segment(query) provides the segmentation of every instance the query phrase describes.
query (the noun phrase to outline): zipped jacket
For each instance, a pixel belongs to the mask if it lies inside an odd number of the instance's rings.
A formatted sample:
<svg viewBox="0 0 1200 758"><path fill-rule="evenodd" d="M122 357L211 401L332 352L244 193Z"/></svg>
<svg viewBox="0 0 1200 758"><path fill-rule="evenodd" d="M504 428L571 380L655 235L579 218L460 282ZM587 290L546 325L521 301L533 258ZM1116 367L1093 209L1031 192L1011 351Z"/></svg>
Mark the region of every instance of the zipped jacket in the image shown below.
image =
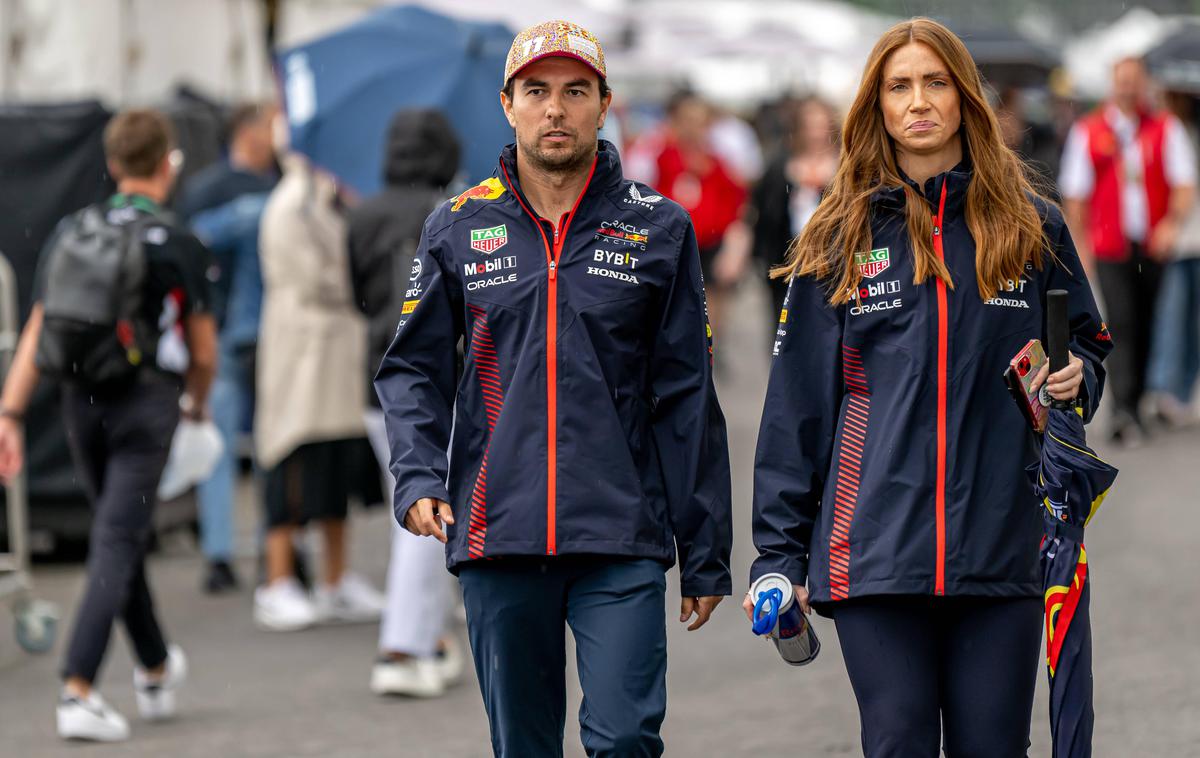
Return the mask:
<svg viewBox="0 0 1200 758"><path fill-rule="evenodd" d="M759 552L750 577L780 571L797 584L808 583L811 600L820 603L881 594L1029 596L1040 595L1039 547L1042 530L1041 511L1024 469L1037 458L1036 440L1001 378L1010 361L1033 337L1044 340L1046 291L1061 288L1069 292L1070 350L1083 361L1082 407L1088 419L1099 402L1104 379L1102 362L1112 346L1059 209L1036 200L1056 261L1047 256L1041 272L1030 263L1019 281L1001 282L997 297L983 301L976 285L976 249L963 213L971 170L965 163L918 186L934 218L934 250L948 267L955 289L934 278L915 285L902 186L879 191L872 200L872 250L855 255L863 276L858 295L846 305L830 307L828 284L809 277L793 278L781 316L756 455L754 483L754 540Z"/></svg>
<svg viewBox="0 0 1200 758"><path fill-rule="evenodd" d="M682 208L643 185L624 180L615 148L602 141L586 186L572 210L554 221L537 218L519 186L514 147L504 149L496 175L441 205L426 221L396 335L375 378L392 450L397 520L421 497L449 501L457 522L449 527L448 567L499 556L589 554L642 557L680 564L684 596L729 594L731 531L729 468L725 425L712 382L711 343L694 229ZM464 339L464 371L457 377L455 345Z"/></svg>

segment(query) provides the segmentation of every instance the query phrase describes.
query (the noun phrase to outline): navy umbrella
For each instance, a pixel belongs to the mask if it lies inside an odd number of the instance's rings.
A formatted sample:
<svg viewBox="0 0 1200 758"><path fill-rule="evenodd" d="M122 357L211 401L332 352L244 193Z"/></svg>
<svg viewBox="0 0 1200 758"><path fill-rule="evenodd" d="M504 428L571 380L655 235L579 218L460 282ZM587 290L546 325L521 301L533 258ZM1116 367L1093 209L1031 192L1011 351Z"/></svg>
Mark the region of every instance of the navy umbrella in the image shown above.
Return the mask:
<svg viewBox="0 0 1200 758"><path fill-rule="evenodd" d="M1090 587L1088 559L1083 540L1085 528L1100 507L1117 475L1117 470L1099 458L1086 444L1082 415L1073 407L1051 406L1039 462L1030 468L1035 490L1044 507L1045 533L1041 550L1045 612L1047 662L1050 690L1050 720L1054 758L1087 758L1090 754L1094 719L1090 622ZM1048 298L1048 340L1052 372L1058 370L1067 363L1066 292L1052 290Z"/></svg>
<svg viewBox="0 0 1200 758"><path fill-rule="evenodd" d="M514 33L501 24L458 20L413 6L385 8L340 31L279 53L276 62L288 116L291 147L362 195L373 194L382 188L382 168L386 131L394 112L405 107L435 108L443 112L455 127L464 149L463 167L471 184L491 174L501 148L513 138L499 101L505 61Z"/></svg>

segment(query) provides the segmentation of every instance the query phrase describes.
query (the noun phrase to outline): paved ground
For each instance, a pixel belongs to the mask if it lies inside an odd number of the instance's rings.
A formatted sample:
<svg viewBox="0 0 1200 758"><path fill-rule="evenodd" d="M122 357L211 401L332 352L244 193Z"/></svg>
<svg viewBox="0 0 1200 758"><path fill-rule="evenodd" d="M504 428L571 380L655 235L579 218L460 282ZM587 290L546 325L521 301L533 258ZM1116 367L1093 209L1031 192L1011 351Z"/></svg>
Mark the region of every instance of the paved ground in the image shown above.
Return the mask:
<svg viewBox="0 0 1200 758"><path fill-rule="evenodd" d="M375 629L368 627L325 628L291 635L264 634L251 627L249 592L213 599L196 590L201 566L193 546L177 540L152 559L152 579L168 631L188 650L194 669L178 721L154 726L135 724L134 740L119 747L63 745L53 737L55 674L62 645L45 657L24 657L0 625L0 757L68 756L436 756L462 758L489 755L486 721L473 678L439 701L380 700L367 692L366 683L375 645ZM1100 451L1122 469L1121 479L1089 534L1094 609L1097 756L1200 757L1200 608L1194 547L1200 524L1200 432L1165 435L1146 448L1130 452ZM783 666L770 646L753 638L735 602L725 602L706 629L688 634L670 619L669 715L664 730L668 756L858 756L857 716L831 623L816 621L824 646L820 659L804 670ZM721 345L724 361L720 390L730 429L736 513L735 576L744 579L752 555L748 527L750 469L766 368L765 307L757 287L742 293ZM356 564L381 583L388 551L386 513L366 513L355 519ZM83 582L79 566L40 566L36 575L41 595L61 604L68 614ZM104 694L126 713L134 713L129 654L117 643L104 674ZM1034 717L1032 756L1049 756L1043 680ZM568 717L566 755L581 755L576 721ZM244 543L250 545L253 506L248 497L241 503ZM578 709L578 687L571 686L570 715ZM252 560L242 561L243 576L252 575Z"/></svg>

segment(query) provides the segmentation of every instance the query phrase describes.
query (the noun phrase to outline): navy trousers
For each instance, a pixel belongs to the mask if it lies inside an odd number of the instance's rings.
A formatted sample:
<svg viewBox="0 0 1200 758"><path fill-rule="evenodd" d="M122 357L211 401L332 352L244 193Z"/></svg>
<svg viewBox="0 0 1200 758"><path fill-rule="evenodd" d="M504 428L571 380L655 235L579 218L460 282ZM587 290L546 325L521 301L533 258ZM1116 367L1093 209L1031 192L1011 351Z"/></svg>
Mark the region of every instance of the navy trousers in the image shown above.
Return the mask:
<svg viewBox="0 0 1200 758"><path fill-rule="evenodd" d="M831 609L849 676L859 705L864 755L868 758L937 758L943 738L946 758L1020 758L1026 756L1037 673L1043 609L1041 598L906 597L870 597L834 604Z"/></svg>
<svg viewBox="0 0 1200 758"><path fill-rule="evenodd" d="M664 748L659 732L666 710L665 565L651 560L563 556L542 558L504 558L464 565L460 572L473 655L490 726L494 755L505 758L562 757L565 720L565 628L569 625L574 636L583 698L579 716L582 741L588 756L660 756Z"/></svg>

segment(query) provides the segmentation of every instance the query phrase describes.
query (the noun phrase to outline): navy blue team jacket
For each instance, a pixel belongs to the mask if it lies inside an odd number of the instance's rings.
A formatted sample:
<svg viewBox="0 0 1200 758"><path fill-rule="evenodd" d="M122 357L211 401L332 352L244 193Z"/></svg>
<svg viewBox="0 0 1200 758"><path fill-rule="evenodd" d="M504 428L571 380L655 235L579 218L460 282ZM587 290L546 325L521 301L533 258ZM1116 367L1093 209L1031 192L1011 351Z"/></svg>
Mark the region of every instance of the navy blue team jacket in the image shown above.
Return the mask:
<svg viewBox="0 0 1200 758"><path fill-rule="evenodd" d="M624 179L616 149L602 141L587 185L572 211L553 221L537 218L519 188L514 147L504 149L496 175L442 205L429 216L408 282L403 320L375 378L392 450L396 516L400 521L419 497L441 498L451 504L457 522L449 528L448 566L497 556L585 554L644 557L672 563L678 552L684 596L719 595L731 592L729 561L732 537L729 468L725 424L712 383L711 341L694 230L684 209L642 185ZM464 337L464 369L459 377L455 345Z"/></svg>
<svg viewBox="0 0 1200 758"><path fill-rule="evenodd" d="M943 256L956 287L951 289L935 279L915 286L902 187L880 190L872 200L872 250L856 257L864 276L856 299L839 307L829 306L827 284L807 277L793 279L780 320L756 455L753 534L759 553L750 577L780 571L797 584L808 583L812 601L827 602L878 594L1023 596L1040 595L1039 546L1042 533L1041 511L1024 469L1038 456L1034 438L1001 378L1009 362L1031 338L1045 339L1045 295L1057 287L1069 292L1070 350L1084 361L1083 405L1089 419L1099 401L1104 379L1102 361L1112 346L1059 209L1037 202L1057 263L1047 257L1041 272L1030 264L1019 281L1002 282L997 297L983 302L976 286L976 249L963 213L971 169L966 162L916 188L928 201L935 225L934 250Z"/></svg>

